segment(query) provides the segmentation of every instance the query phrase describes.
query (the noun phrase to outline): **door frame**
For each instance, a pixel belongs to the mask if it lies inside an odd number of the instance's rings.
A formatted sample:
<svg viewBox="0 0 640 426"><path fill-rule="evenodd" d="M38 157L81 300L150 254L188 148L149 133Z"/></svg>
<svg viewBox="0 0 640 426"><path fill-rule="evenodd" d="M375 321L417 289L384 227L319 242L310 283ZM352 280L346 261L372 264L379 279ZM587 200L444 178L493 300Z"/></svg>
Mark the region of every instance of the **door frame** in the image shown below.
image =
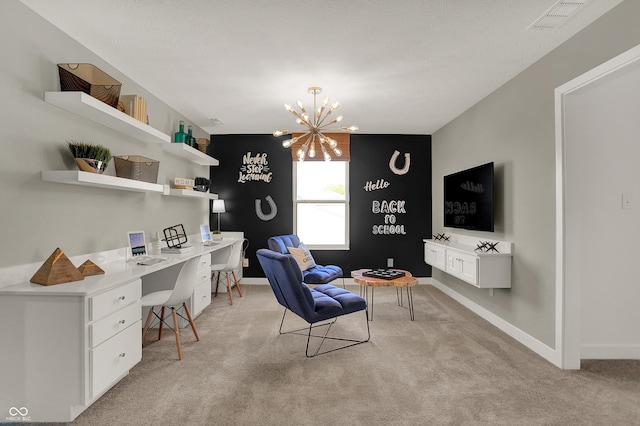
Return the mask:
<svg viewBox="0 0 640 426"><path fill-rule="evenodd" d="M566 178L566 125L565 121L566 113L566 99L578 90L582 89L640 60L640 44L555 89L555 121L556 143L556 323L555 343L556 353L555 364L564 369L580 369L580 355L581 289L579 280L571 278L576 276L569 267L567 259L569 255L566 251L567 243L574 236L565 228L565 201L567 197Z"/></svg>

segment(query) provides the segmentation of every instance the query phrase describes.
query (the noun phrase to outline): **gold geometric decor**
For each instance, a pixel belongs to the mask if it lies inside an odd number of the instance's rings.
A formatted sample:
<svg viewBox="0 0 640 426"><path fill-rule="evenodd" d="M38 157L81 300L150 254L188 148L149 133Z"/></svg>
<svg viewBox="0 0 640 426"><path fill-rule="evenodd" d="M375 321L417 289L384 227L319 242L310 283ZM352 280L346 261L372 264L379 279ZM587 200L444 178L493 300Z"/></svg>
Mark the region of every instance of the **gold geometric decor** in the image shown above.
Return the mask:
<svg viewBox="0 0 640 426"><path fill-rule="evenodd" d="M82 280L84 279L84 275L75 267L66 255L62 252L60 248L56 248L56 249L43 264L30 280L33 283L43 285L53 285L68 282Z"/></svg>
<svg viewBox="0 0 640 426"><path fill-rule="evenodd" d="M83 264L78 267L79 272L80 272L85 276L104 274L106 272L90 260L86 260Z"/></svg>

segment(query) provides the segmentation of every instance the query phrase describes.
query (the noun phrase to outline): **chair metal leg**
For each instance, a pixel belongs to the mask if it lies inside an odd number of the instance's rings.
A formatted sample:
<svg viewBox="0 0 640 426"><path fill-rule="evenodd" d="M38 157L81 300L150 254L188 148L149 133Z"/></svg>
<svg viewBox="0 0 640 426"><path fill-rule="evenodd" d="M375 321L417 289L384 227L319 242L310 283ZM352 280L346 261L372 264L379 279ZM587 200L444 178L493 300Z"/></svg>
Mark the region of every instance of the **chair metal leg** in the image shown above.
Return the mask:
<svg viewBox="0 0 640 426"><path fill-rule="evenodd" d="M279 330L279 334L292 334L307 335L307 343L305 351L306 357L311 358L323 354L335 351L370 341L369 314L367 309L365 309L365 319L367 327L367 336L366 340L359 340L339 337L329 336L328 335L332 325L337 321L337 317L330 322L318 323L310 323L308 327L284 332L283 333L282 329L287 310L285 307ZM350 342L352 343L322 352L319 352L325 340L336 340ZM309 352L311 337L318 337L322 339L314 354L309 354ZM327 328L324 334L312 334L312 329L326 326ZM306 333L301 333L301 331L306 331Z"/></svg>
<svg viewBox="0 0 640 426"><path fill-rule="evenodd" d="M414 320L415 313L413 301L412 291L412 287L407 287L407 296L409 308L411 322L412 321Z"/></svg>
<svg viewBox="0 0 640 426"><path fill-rule="evenodd" d="M177 317L176 313L175 308L171 308L175 329L174 330L175 334L177 347L178 351L179 360L182 360L182 350L180 336L180 331Z"/></svg>

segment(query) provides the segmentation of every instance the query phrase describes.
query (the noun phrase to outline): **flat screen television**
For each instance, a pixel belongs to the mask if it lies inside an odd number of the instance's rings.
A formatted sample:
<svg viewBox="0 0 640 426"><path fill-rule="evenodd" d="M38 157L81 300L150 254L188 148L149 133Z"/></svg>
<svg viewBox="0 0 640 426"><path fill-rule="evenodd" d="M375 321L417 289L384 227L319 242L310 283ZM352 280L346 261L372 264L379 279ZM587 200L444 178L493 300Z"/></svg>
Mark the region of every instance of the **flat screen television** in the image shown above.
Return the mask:
<svg viewBox="0 0 640 426"><path fill-rule="evenodd" d="M494 162L485 164L445 176L444 177L444 226L449 227L480 231L494 231Z"/></svg>

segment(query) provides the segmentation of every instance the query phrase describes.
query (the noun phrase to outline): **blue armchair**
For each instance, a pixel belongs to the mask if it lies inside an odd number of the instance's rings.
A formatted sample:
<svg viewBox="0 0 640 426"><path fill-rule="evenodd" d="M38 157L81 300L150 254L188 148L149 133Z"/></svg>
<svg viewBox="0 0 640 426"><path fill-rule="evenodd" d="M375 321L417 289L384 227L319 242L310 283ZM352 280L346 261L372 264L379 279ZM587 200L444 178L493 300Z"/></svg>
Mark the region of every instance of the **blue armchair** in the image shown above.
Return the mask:
<svg viewBox="0 0 640 426"><path fill-rule="evenodd" d="M317 265L313 262L314 266L307 269L302 270L303 281L308 284L325 284L343 276L343 271L339 266L333 265ZM268 239L268 247L272 250L282 254L288 254L289 252L288 247L298 248L301 243L299 237L293 233L289 235L273 236Z"/></svg>
<svg viewBox="0 0 640 426"><path fill-rule="evenodd" d="M279 334L302 334L307 336L306 356L310 357L367 342L370 338L367 304L364 298L348 291L329 284L318 285L311 289L302 280L302 275L297 262L291 254L283 254L267 249L259 249L256 253L258 259L278 302L285 308L279 330ZM331 326L337 321L337 317L353 313L364 310L367 330L367 336L365 340L328 336ZM288 310L305 320L310 325L306 328L284 332L282 330L286 314ZM348 342L342 346L320 352L322 345L327 339ZM314 353L310 354L310 345L311 337L320 337L321 341ZM312 329L317 327L327 327L323 335L312 334Z"/></svg>

